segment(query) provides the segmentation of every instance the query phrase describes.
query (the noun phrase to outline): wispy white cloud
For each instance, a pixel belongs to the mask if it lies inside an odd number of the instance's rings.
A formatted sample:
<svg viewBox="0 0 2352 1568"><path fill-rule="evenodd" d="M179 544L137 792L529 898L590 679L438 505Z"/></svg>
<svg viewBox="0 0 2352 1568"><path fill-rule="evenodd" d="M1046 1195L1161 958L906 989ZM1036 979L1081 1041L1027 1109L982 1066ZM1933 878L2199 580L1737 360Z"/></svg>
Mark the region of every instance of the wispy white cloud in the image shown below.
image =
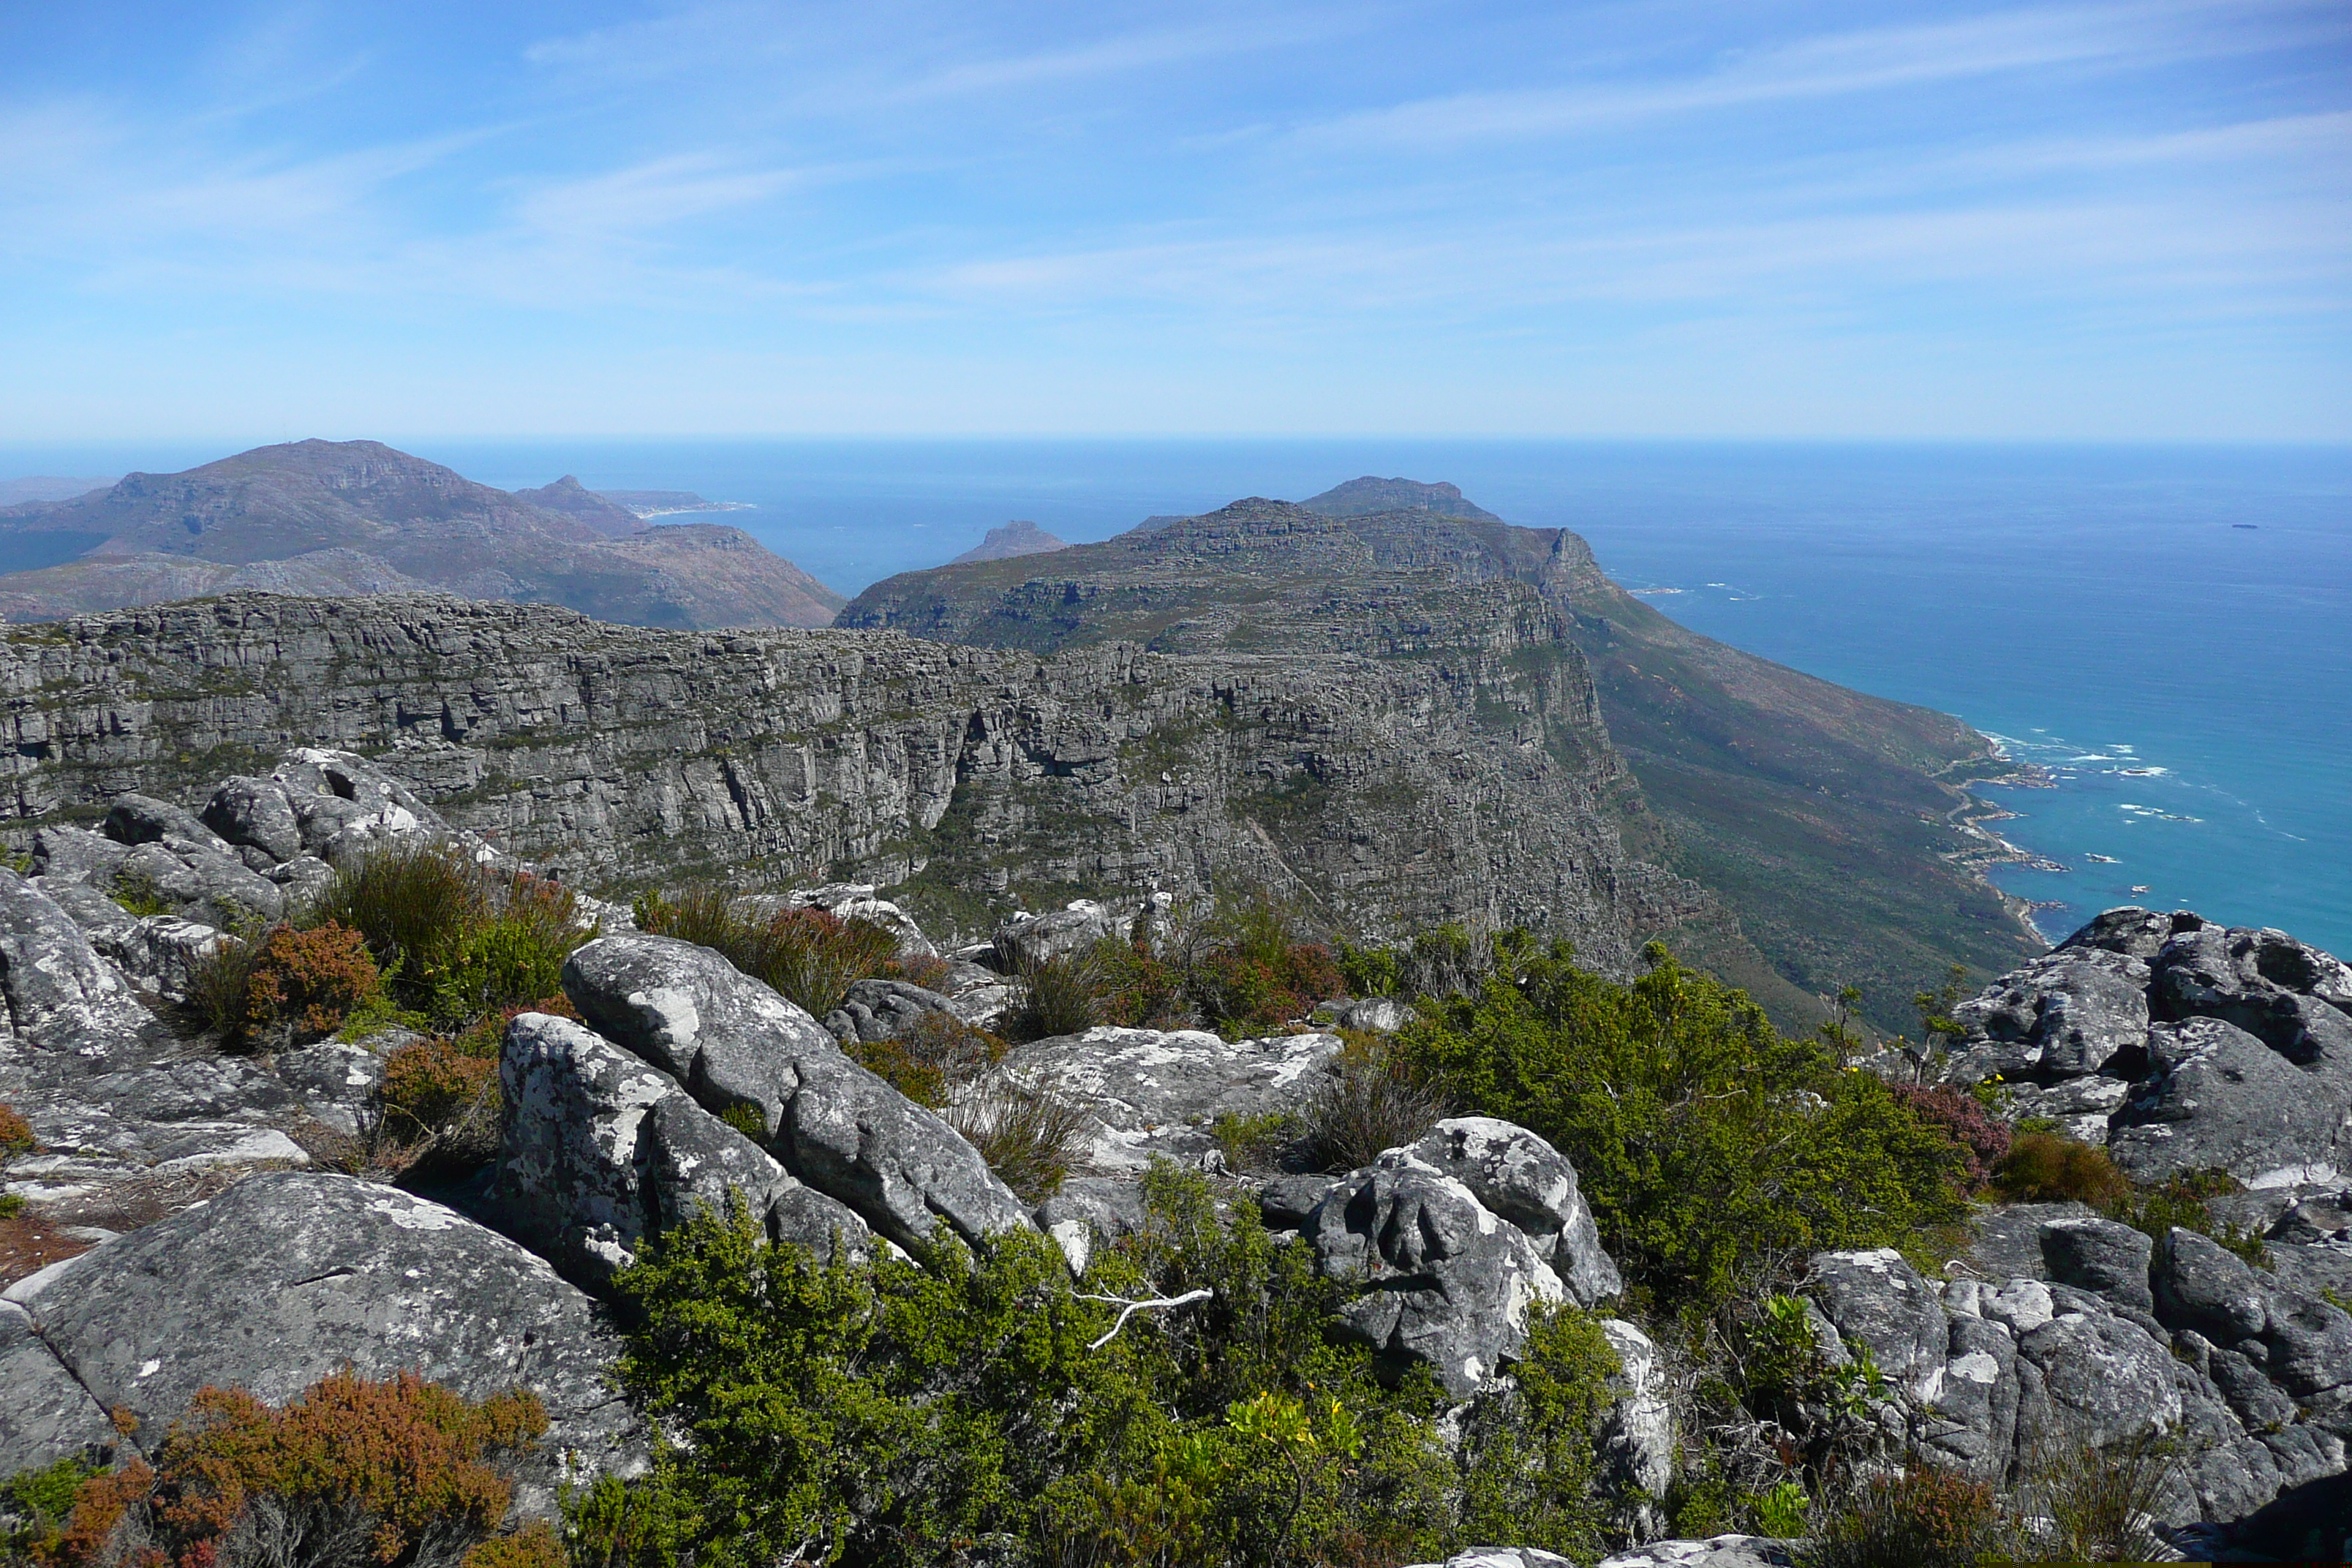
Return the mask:
<svg viewBox="0 0 2352 1568"><path fill-rule="evenodd" d="M1730 53L1711 69L1678 76L1656 72L1644 81L1601 80L1542 88L1462 92L1343 115L1300 127L1298 138L1310 143L1386 148L1454 146L1465 142L1530 138L1696 112L1851 95L2052 68L2137 66L2352 36L2352 21L2306 5L2225 5L2210 0L2147 0L2138 4L2018 8L1954 21L1857 30Z"/></svg>

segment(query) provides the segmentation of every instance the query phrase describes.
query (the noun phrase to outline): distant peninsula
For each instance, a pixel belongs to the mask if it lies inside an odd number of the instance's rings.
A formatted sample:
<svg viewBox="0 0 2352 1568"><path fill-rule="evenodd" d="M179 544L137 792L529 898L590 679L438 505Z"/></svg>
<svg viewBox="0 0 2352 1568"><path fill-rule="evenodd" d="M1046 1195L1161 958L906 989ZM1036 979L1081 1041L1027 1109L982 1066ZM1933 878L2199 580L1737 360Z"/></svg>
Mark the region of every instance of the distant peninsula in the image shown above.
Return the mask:
<svg viewBox="0 0 2352 1568"><path fill-rule="evenodd" d="M694 492L682 490L609 489L593 492L643 519L677 513L746 510L756 510L752 503L735 501L712 501Z"/></svg>

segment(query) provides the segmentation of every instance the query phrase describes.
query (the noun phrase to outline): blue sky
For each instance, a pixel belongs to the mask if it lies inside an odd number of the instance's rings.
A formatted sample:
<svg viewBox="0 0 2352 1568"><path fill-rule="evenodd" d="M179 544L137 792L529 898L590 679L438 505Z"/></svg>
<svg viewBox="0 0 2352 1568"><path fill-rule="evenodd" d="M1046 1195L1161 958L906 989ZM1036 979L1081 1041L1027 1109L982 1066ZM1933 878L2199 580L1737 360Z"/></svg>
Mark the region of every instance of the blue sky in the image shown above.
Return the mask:
<svg viewBox="0 0 2352 1568"><path fill-rule="evenodd" d="M402 435L1309 434L2352 439L2352 8L2339 0L2138 0L2054 5L1123 5L1119 4L115 5L0 7L0 439Z"/></svg>

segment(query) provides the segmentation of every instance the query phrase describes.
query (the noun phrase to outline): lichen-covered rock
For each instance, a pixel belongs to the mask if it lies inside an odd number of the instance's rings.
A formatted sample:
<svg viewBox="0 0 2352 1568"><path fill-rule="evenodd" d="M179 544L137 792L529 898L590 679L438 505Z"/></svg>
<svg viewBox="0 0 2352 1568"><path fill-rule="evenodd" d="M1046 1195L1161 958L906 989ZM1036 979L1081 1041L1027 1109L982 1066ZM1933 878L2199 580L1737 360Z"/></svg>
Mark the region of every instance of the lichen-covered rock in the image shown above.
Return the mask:
<svg viewBox="0 0 2352 1568"><path fill-rule="evenodd" d="M592 942L572 953L563 969L564 990L594 1031L670 1074L704 1109L721 1115L735 1110L753 1116L767 1150L798 1180L855 1210L874 1230L909 1250L926 1248L940 1218L966 1240L1031 1226L1027 1209L953 1129L843 1054L837 1043L803 1011L708 949L667 938L629 932Z"/></svg>
<svg viewBox="0 0 2352 1568"><path fill-rule="evenodd" d="M1948 1330L1938 1294L1897 1251L1884 1249L1816 1254L1811 1261L1803 1285L1804 1293L1817 1302L1843 1340L1868 1346L1880 1371L1920 1399L1931 1399L1938 1384L1948 1347Z"/></svg>
<svg viewBox="0 0 2352 1568"><path fill-rule="evenodd" d="M107 1413L37 1336L24 1308L0 1300L0 1472L6 1477L70 1456L81 1456L113 1448L120 1437Z"/></svg>
<svg viewBox="0 0 2352 1568"><path fill-rule="evenodd" d="M203 1386L242 1386L269 1403L282 1403L343 1365L379 1378L406 1368L476 1400L521 1386L542 1399L551 1425L517 1500L530 1511L548 1512L566 1459L585 1474L641 1462L643 1434L604 1375L621 1342L587 1297L557 1276L545 1261L454 1211L408 1194L344 1176L288 1172L252 1176L211 1201L106 1244L11 1291L51 1352L99 1404L136 1417L138 1443L158 1445Z"/></svg>
<svg viewBox="0 0 2352 1568"><path fill-rule="evenodd" d="M2160 1016L2170 1018L2211 1017L2235 1024L2299 1066L2317 1068L2340 1081L2352 1074L2352 996L2331 1002L2347 987L2339 962L2276 931L2208 927L2179 932L2167 941L2151 966L2153 1000Z"/></svg>
<svg viewBox="0 0 2352 1568"><path fill-rule="evenodd" d="M738 1199L769 1239L800 1244L822 1257L866 1254L867 1227L850 1209L803 1186L750 1139L697 1105L670 1076L572 1021L525 1013L508 1026L499 1062L502 1115L495 1191L501 1214L511 1231L583 1288L602 1291L616 1271L631 1263L646 1238L706 1212L724 1215Z"/></svg>
<svg viewBox="0 0 2352 1568"><path fill-rule="evenodd" d="M1339 1313L1344 1331L1393 1363L1427 1364L1454 1398L1466 1398L1524 1344L1528 1310L1536 1302L1569 1300L1569 1291L1523 1232L1486 1209L1464 1184L1432 1166L1412 1151L1400 1149L1338 1183L1308 1217L1300 1234L1316 1250L1319 1270L1360 1291Z"/></svg>
<svg viewBox="0 0 2352 1568"><path fill-rule="evenodd" d="M1659 1352L1654 1342L1635 1325L1619 1319L1603 1319L1598 1326L1619 1358L1620 1371L1610 1379L1613 1399L1601 1422L1596 1451L1601 1462L1601 1482L1603 1494L1628 1495L1628 1490L1663 1500L1672 1481L1678 1444L1676 1428Z"/></svg>
<svg viewBox="0 0 2352 1568"><path fill-rule="evenodd" d="M1090 1161L1102 1171L1140 1171L1156 1156L1195 1167L1215 1164L1222 1157L1213 1129L1220 1117L1258 1118L1297 1110L1336 1068L1342 1045L1336 1034L1307 1033L1232 1041L1202 1030L1168 1031L1098 1026L1079 1035L1050 1037L1013 1048L994 1071L1000 1080L1046 1090L1086 1110L1091 1121Z"/></svg>
<svg viewBox="0 0 2352 1568"><path fill-rule="evenodd" d="M1623 1284L1613 1260L1602 1247L1591 1213L1580 1192L1573 1165L1549 1142L1523 1127L1492 1118L1464 1117L1443 1120L1414 1146L1414 1152L1433 1167L1462 1182L1486 1208L1519 1227L1559 1276L1573 1299L1586 1304L1619 1295Z"/></svg>
<svg viewBox="0 0 2352 1568"><path fill-rule="evenodd" d="M2258 1186L2330 1180L2339 1166L2345 1108L2326 1086L2246 1031L2220 1018L2200 1017L2150 1027L2147 1045L2153 1070L2116 1119L2109 1144L2117 1164L2142 1179L2158 1179L2175 1173L2220 1167Z"/></svg>
<svg viewBox="0 0 2352 1568"><path fill-rule="evenodd" d="M865 978L851 984L840 1006L826 1015L823 1026L845 1046L899 1039L923 1026L926 1018L961 1026L963 1021L953 998L899 979Z"/></svg>
<svg viewBox="0 0 2352 1568"><path fill-rule="evenodd" d="M1800 1560L1797 1542L1740 1534L1726 1534L1704 1540L1662 1540L1605 1558L1598 1568L1789 1568Z"/></svg>
<svg viewBox="0 0 2352 1568"><path fill-rule="evenodd" d="M1074 1274L1084 1274L1097 1248L1142 1230L1148 1218L1139 1186L1134 1181L1118 1177L1076 1176L1066 1179L1060 1188L1035 1210L1036 1225L1059 1246Z"/></svg>
<svg viewBox="0 0 2352 1568"><path fill-rule="evenodd" d="M79 926L47 894L13 870L0 868L0 1002L5 1002L5 1018L0 1018L0 1057L13 1050L65 1053L102 1059L149 1030L153 1022L110 966L102 962Z"/></svg>
<svg viewBox="0 0 2352 1568"><path fill-rule="evenodd" d="M2139 1048L2149 1023L2147 965L2139 959L2095 948L2058 950L1998 980L1982 993L1953 1008L1952 1020L1968 1031L1949 1076L1979 1081L1997 1073L2011 1079L2055 1080L2095 1074L2118 1056Z"/></svg>

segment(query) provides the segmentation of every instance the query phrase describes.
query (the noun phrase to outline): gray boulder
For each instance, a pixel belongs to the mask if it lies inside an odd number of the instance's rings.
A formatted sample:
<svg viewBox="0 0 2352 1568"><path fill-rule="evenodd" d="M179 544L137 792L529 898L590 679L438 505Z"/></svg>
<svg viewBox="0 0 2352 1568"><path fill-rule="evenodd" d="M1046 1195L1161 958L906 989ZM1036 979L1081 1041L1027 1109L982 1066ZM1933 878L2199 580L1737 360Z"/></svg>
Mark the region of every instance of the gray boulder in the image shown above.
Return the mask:
<svg viewBox="0 0 2352 1568"><path fill-rule="evenodd" d="M224 848L184 837L173 837L142 843L128 853L114 877L116 888L136 888L173 906L183 917L223 927L246 921L272 922L285 913L285 895L281 887L251 869L244 861Z"/></svg>
<svg viewBox="0 0 2352 1568"><path fill-rule="evenodd" d="M2157 1314L2169 1329L2194 1331L2217 1347L2236 1352L2257 1363L2269 1379L2298 1400L2311 1400L2352 1384L2352 1316L2323 1299L2268 1280L2210 1239L2177 1227L2168 1232L2155 1265Z"/></svg>
<svg viewBox="0 0 2352 1568"><path fill-rule="evenodd" d="M1515 1124L1491 1118L1465 1117L1443 1120L1412 1148L1432 1167L1462 1182L1486 1208L1519 1228L1551 1266L1575 1300L1587 1304L1621 1294L1623 1283L1615 1265L1601 1246L1594 1219L1581 1194L1573 1165L1542 1137Z"/></svg>
<svg viewBox="0 0 2352 1568"><path fill-rule="evenodd" d="M950 996L902 981L869 977L852 984L841 1005L828 1014L823 1021L824 1028L845 1046L899 1039L921 1027L927 1018L962 1026L963 1021L954 1001Z"/></svg>
<svg viewBox="0 0 2352 1568"><path fill-rule="evenodd" d="M940 1120L844 1055L836 1042L802 1009L737 971L715 952L672 939L630 933L598 939L573 952L563 968L565 992L595 1031L670 1074L702 1108L721 1115L739 1107L754 1114L767 1151L800 1181L854 1209L874 1230L911 1251L927 1247L940 1218L968 1241L1031 1225L1025 1205L995 1177L971 1145Z"/></svg>
<svg viewBox="0 0 2352 1568"><path fill-rule="evenodd" d="M2153 911L2132 905L2105 910L2061 942L2057 951L2097 950L2121 954L2145 961L2153 960L2170 939L2178 933L2201 929L2207 922L2190 911Z"/></svg>
<svg viewBox="0 0 2352 1568"><path fill-rule="evenodd" d="M1529 1547L1475 1547L1450 1556L1442 1563L1419 1564L1415 1568L1577 1568L1570 1560L1540 1549Z"/></svg>
<svg viewBox="0 0 2352 1568"><path fill-rule="evenodd" d="M131 1413L142 1446L158 1445L203 1386L239 1386L278 1405L343 1365L377 1378L407 1369L477 1400L520 1386L542 1399L551 1425L517 1496L526 1511L548 1512L567 1462L584 1477L642 1463L643 1435L604 1374L621 1343L592 1301L534 1255L451 1210L405 1193L341 1175L289 1173L252 1176L207 1203L104 1245L6 1292L29 1315L43 1342L98 1405ZM19 1419L14 1400L0 1403L0 1434Z"/></svg>
<svg viewBox="0 0 2352 1568"><path fill-rule="evenodd" d="M1739 1534L1727 1534L1705 1540L1660 1540L1605 1558L1598 1568L1789 1568L1801 1560L1798 1542Z"/></svg>
<svg viewBox="0 0 2352 1568"><path fill-rule="evenodd" d="M2341 1162L2338 1143L2345 1114L2341 1095L2242 1028L2216 1017L2152 1026L2147 1039L2152 1070L2116 1118L2109 1146L2116 1162L2138 1179L2156 1179L2179 1172L2219 1167L2258 1187L2331 1179Z"/></svg>
<svg viewBox="0 0 2352 1568"><path fill-rule="evenodd" d="M1101 1026L1078 1035L1051 1037L1013 1048L992 1075L1001 1081L1045 1091L1084 1108L1091 1122L1090 1161L1104 1172L1139 1172L1158 1156L1195 1167L1220 1165L1223 1157L1213 1130L1219 1117L1258 1118L1298 1110L1337 1068L1342 1045L1336 1034L1310 1033L1232 1041L1201 1030L1161 1031Z"/></svg>
<svg viewBox="0 0 2352 1568"><path fill-rule="evenodd" d="M186 809L136 792L114 799L100 828L106 837L128 847L177 838L226 853L229 847L210 828Z"/></svg>
<svg viewBox="0 0 2352 1568"><path fill-rule="evenodd" d="M2137 958L2094 948L2058 950L2006 976L1953 1010L1952 1018L1969 1032L1946 1077L1975 1083L1997 1073L2012 1080L2061 1080L2095 1073L2119 1057L2140 1049L2149 1021L2147 965Z"/></svg>
<svg viewBox="0 0 2352 1568"><path fill-rule="evenodd" d="M275 779L236 776L224 781L215 789L203 811L203 822L231 845L256 847L278 863L292 860L305 851L301 826L286 785Z"/></svg>
<svg viewBox="0 0 2352 1568"><path fill-rule="evenodd" d="M737 1199L771 1240L798 1243L822 1257L866 1255L869 1232L854 1212L801 1184L752 1141L697 1105L669 1076L570 1020L526 1013L509 1025L500 1057L502 1117L495 1189L504 1221L516 1235L586 1289L603 1290L614 1272L630 1264L646 1238L706 1211L723 1215Z"/></svg>
<svg viewBox="0 0 2352 1568"><path fill-rule="evenodd" d="M12 870L0 869L0 1000L5 1000L5 1018L0 1020L0 1056L14 1047L104 1058L152 1026L152 1021L112 968L100 959L81 930L46 893Z"/></svg>
<svg viewBox="0 0 2352 1568"><path fill-rule="evenodd" d="M1082 951L1106 938L1128 939L1142 904L1132 900L1107 904L1089 900L1078 900L1059 910L1022 918L1000 929L993 941L999 968L1008 974L1019 974L1024 968Z"/></svg>
<svg viewBox="0 0 2352 1568"><path fill-rule="evenodd" d="M2183 1409L2169 1350L2139 1326L2105 1310L2096 1300L2060 1286L2052 1292L2059 1310L2051 1321L2018 1335L2021 1383L2016 1443L2021 1460L2042 1452L2068 1452L2087 1446L2104 1447L2143 1435L2157 1436L2179 1425Z"/></svg>
<svg viewBox="0 0 2352 1568"><path fill-rule="evenodd" d="M7 1477L70 1456L96 1455L112 1449L121 1439L107 1413L34 1331L31 1319L21 1306L0 1300L0 1387L7 1395L0 1404L0 1477Z"/></svg>
<svg viewBox="0 0 2352 1568"><path fill-rule="evenodd" d="M1116 1177L1077 1176L1068 1178L1035 1212L1035 1224L1059 1246L1074 1274L1084 1274L1098 1247L1141 1231L1147 1223L1147 1213L1138 1183Z"/></svg>
<svg viewBox="0 0 2352 1568"><path fill-rule="evenodd" d="M1391 997L1372 997L1355 1001L1338 1010L1337 1022L1340 1027L1379 1033L1392 1033L1406 1026L1417 1015L1409 1004Z"/></svg>
<svg viewBox="0 0 2352 1568"><path fill-rule="evenodd" d="M1801 1289L1818 1305L1844 1342L1868 1346L1877 1368L1893 1383L1920 1399L1933 1398L1946 1360L1949 1333L1937 1291L1894 1248L1816 1254L1811 1259Z"/></svg>
<svg viewBox="0 0 2352 1568"><path fill-rule="evenodd" d="M2167 942L2152 965L2152 1000L2160 1016L2171 1019L2218 1018L2239 1026L2297 1065L2319 1069L2338 1083L2352 1079L2352 1016L2308 988L2317 984L2335 989L2341 965L2329 956L2294 942L2282 931L2207 927L2178 934ZM2303 984L2302 991L2272 977L2281 973Z"/></svg>
<svg viewBox="0 0 2352 1568"><path fill-rule="evenodd" d="M1342 1331L1394 1363L1425 1363L1454 1398L1467 1398L1524 1344L1528 1310L1535 1302L1568 1300L1568 1289L1522 1231L1486 1210L1465 1184L1433 1167L1411 1150L1400 1149L1336 1184L1301 1228L1325 1276L1354 1285L1361 1292L1339 1310Z"/></svg>
<svg viewBox="0 0 2352 1568"><path fill-rule="evenodd" d="M2100 1297L2113 1307L2143 1314L2152 1313L2155 1303L2148 1275L2154 1240L2137 1229L2099 1216L2066 1217L2044 1223L2040 1228L2040 1239L2050 1279Z"/></svg>
<svg viewBox="0 0 2352 1568"><path fill-rule="evenodd" d="M1633 1492L1653 1500L1663 1500L1672 1480L1678 1447L1676 1428L1661 1358L1655 1343L1635 1325L1618 1319L1603 1319L1599 1326L1619 1358L1619 1371L1609 1380L1614 1398L1602 1421L1597 1446L1602 1493L1624 1496Z"/></svg>

